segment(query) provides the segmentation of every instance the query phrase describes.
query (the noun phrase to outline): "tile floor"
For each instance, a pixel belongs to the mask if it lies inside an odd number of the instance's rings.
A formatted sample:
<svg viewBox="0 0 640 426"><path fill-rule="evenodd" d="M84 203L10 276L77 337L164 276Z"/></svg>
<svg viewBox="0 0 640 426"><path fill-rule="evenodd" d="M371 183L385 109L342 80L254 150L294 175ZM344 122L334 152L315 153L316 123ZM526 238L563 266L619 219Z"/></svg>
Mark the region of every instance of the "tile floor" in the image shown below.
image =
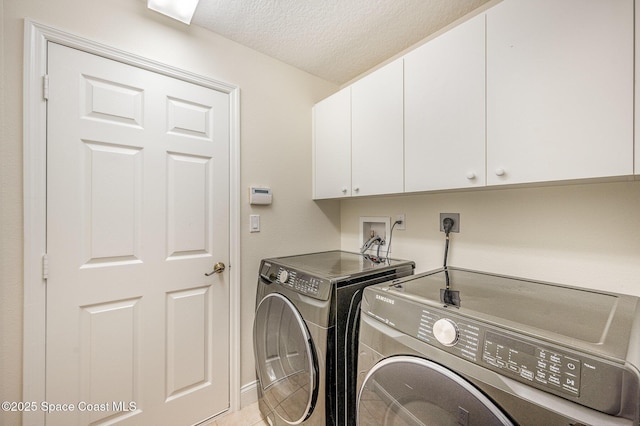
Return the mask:
<svg viewBox="0 0 640 426"><path fill-rule="evenodd" d="M263 419L258 406L258 401L245 407L240 411L224 415L215 419L200 425L201 426L268 426L268 423Z"/></svg>

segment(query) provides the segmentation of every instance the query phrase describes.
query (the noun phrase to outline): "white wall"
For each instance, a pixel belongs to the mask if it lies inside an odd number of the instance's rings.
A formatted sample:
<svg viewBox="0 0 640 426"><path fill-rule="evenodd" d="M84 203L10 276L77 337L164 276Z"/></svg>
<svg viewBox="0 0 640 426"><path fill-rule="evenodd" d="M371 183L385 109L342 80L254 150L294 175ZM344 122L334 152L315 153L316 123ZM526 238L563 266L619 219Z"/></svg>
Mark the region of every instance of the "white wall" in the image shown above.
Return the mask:
<svg viewBox="0 0 640 426"><path fill-rule="evenodd" d="M311 199L311 108L314 103L337 90L336 86L200 28L186 26L146 9L146 2L138 0L0 0L0 64L2 68L0 86L0 400L20 401L22 397L23 225L22 196L22 100L23 26L25 17L98 42L238 86L241 92L241 172L242 276L241 373L243 385L255 380L251 335L258 261L263 257L313 250L335 249L339 246L339 204L335 202L314 203ZM273 206L253 209L248 203L247 189L250 184L270 185L274 193ZM262 233L248 234L248 216L253 213L262 215ZM0 412L0 424L19 424L19 416Z"/></svg>
<svg viewBox="0 0 640 426"><path fill-rule="evenodd" d="M611 183L597 183L544 187L510 188L347 200L341 202L342 248L346 250L357 250L359 216L391 216L406 213L406 230L394 230L391 256L413 260L417 263L416 271L425 271L443 266L444 234L439 231L439 213L460 213L460 233L451 234L448 265L455 266L640 296L640 181Z"/></svg>

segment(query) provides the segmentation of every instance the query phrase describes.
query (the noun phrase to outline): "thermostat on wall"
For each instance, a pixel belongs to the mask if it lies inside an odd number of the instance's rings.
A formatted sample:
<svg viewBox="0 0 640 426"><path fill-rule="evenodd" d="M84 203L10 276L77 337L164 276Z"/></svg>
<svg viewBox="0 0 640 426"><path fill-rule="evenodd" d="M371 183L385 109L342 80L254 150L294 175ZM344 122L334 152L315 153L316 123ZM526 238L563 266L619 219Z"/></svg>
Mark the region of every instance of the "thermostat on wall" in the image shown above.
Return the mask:
<svg viewBox="0 0 640 426"><path fill-rule="evenodd" d="M272 203L272 192L270 188L259 187L255 187L251 186L250 189L250 204L264 205L268 205Z"/></svg>

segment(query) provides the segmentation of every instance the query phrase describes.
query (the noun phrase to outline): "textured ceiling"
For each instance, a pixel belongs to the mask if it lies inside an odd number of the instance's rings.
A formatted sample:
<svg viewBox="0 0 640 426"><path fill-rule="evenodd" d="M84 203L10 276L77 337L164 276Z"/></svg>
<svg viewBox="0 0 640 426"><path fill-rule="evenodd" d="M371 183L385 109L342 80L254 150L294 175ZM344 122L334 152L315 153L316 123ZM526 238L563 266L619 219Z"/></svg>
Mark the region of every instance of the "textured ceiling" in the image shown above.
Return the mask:
<svg viewBox="0 0 640 426"><path fill-rule="evenodd" d="M322 78L340 84L347 82L423 39L484 4L490 0L200 0L191 24L204 27L216 33Z"/></svg>

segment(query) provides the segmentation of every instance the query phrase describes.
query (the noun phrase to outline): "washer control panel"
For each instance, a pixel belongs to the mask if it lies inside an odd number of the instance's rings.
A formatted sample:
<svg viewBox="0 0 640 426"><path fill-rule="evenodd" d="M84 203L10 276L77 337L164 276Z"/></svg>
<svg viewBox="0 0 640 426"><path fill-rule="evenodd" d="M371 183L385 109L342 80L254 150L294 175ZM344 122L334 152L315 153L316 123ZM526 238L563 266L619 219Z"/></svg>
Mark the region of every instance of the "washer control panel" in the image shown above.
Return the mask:
<svg viewBox="0 0 640 426"><path fill-rule="evenodd" d="M296 270L288 268L268 262L263 262L260 272L260 276L263 281L274 284L281 285L294 291L317 299L328 300L331 292L331 284L329 281L302 273Z"/></svg>
<svg viewBox="0 0 640 426"><path fill-rule="evenodd" d="M312 296L318 296L320 287L322 280L318 278L308 276L293 270L289 270L279 266L278 273L278 282L282 285L286 286L300 293Z"/></svg>

